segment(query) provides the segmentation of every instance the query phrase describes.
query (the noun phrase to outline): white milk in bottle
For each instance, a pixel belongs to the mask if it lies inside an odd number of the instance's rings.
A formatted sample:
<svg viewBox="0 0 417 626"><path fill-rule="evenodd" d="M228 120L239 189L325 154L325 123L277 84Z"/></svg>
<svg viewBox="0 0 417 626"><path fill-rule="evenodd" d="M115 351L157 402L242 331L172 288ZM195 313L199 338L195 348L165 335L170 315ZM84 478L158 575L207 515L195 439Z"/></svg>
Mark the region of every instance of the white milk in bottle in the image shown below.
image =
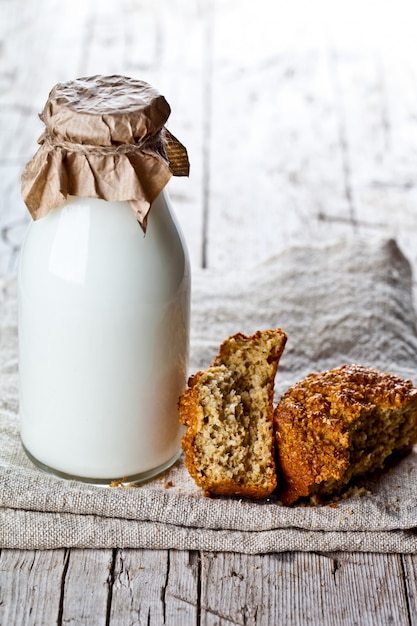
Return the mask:
<svg viewBox="0 0 417 626"><path fill-rule="evenodd" d="M181 433L177 402L186 382L189 334L190 272L186 247L174 216L166 185L171 175L189 173L185 148L163 127L170 111L165 99L146 83L123 77L91 76L55 86L41 116L47 127L38 151L23 174L23 197L33 217L22 250L19 269L19 344L21 439L28 456L41 468L64 477L105 484L117 480L141 482L168 467L179 457Z"/></svg>

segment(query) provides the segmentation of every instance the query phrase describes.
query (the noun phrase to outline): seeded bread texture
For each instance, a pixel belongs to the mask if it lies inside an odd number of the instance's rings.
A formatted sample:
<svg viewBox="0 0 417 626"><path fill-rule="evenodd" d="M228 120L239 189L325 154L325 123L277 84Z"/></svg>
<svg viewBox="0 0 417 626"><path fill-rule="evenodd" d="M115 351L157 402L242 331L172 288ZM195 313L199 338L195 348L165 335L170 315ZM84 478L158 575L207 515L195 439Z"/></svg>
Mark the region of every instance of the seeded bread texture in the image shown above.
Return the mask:
<svg viewBox="0 0 417 626"><path fill-rule="evenodd" d="M273 410L274 383L279 360L284 349L287 337L281 329L256 332L252 337L239 333L226 339L212 365L206 370L198 372L189 379L188 386L179 402L180 419L187 427L182 443L187 470L206 494L229 495L256 498L268 497L277 485L274 455Z"/></svg>
<svg viewBox="0 0 417 626"><path fill-rule="evenodd" d="M282 478L280 497L283 504L290 505L305 496L322 497L337 493L354 478L383 467L385 461L394 451L407 452L417 441L417 390L410 381L366 367L355 365L346 365L339 368L309 375L286 392L279 403L274 413L278 472Z"/></svg>

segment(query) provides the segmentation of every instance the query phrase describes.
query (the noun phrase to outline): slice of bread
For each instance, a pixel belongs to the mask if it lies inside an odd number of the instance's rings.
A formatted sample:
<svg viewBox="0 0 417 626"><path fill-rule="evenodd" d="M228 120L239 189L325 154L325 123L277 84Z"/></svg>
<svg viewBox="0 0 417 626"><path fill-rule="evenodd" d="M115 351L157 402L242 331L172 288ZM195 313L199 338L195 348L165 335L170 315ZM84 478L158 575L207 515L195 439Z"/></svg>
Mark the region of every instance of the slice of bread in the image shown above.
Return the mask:
<svg viewBox="0 0 417 626"><path fill-rule="evenodd" d="M353 478L382 467L387 458L395 451L402 452L408 451L417 441L417 390L411 382L367 367L355 365L347 365L323 372L310 374L286 392L275 410L275 423L277 462L282 481L279 495L283 504L291 505L301 497L312 496L318 498L340 492Z"/></svg>
<svg viewBox="0 0 417 626"><path fill-rule="evenodd" d="M227 495L256 498L264 498L271 494L277 484L274 454L273 418L273 400L275 376L280 358L288 336L280 329L255 332L251 337L239 333L225 340L221 346L218 356L207 370L198 372L189 379L187 388L179 400L180 419L187 427L182 443L187 470L206 494Z"/></svg>

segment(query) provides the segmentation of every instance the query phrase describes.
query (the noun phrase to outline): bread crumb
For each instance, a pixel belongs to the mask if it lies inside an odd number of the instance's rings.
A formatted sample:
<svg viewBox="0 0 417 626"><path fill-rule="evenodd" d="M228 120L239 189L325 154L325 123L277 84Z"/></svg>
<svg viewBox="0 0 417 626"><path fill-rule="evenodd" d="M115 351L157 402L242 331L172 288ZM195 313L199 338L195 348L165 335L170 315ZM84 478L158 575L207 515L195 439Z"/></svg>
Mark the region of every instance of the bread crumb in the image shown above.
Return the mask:
<svg viewBox="0 0 417 626"><path fill-rule="evenodd" d="M120 488L118 487L124 488L125 486L125 482L126 478L121 478L123 479L117 479L110 482L109 487L114 488Z"/></svg>

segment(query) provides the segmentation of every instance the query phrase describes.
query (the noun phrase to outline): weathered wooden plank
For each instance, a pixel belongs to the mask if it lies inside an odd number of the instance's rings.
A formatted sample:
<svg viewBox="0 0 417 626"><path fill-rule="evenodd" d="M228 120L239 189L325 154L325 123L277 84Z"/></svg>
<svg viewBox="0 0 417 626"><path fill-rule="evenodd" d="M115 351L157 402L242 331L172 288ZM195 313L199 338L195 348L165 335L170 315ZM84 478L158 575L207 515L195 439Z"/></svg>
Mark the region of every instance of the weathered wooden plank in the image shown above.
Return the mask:
<svg viewBox="0 0 417 626"><path fill-rule="evenodd" d="M112 570L113 564L113 552L109 550L82 550L72 549L68 554L65 571L62 581L62 600L58 623L63 625L68 624L78 624L95 626L99 624L106 624L107 615L111 597Z"/></svg>
<svg viewBox="0 0 417 626"><path fill-rule="evenodd" d="M408 611L400 558L396 555L355 554L323 555L304 553L290 553L252 556L205 553L202 558L201 599L201 624L207 626L236 624L260 626L281 623L289 626L303 624L340 625L363 624L378 625L395 623L408 624Z"/></svg>
<svg viewBox="0 0 417 626"><path fill-rule="evenodd" d="M415 243L415 233L417 229L417 186L415 176L414 152L417 135L414 113L417 107L415 63L414 59L403 55L389 54L386 46L381 44L376 49L351 51L332 55L330 62L339 88L340 107L343 111L346 154L352 210L358 233L365 236L378 234L395 237L415 268L417 263L417 253Z"/></svg>
<svg viewBox="0 0 417 626"><path fill-rule="evenodd" d="M407 595L409 618L409 622L410 626L416 626L417 622L417 555L402 555L401 558L403 569L405 585Z"/></svg>
<svg viewBox="0 0 417 626"><path fill-rule="evenodd" d="M20 196L20 183L21 167L18 165L0 165L0 270L0 274L10 273L16 270L18 253L22 243L29 219L29 215Z"/></svg>
<svg viewBox="0 0 417 626"><path fill-rule="evenodd" d="M63 3L58 0L42 0L42 2L1 2L4 13L2 45L2 67L7 68L7 72L2 73L2 80L7 81L7 87L0 92L0 106L6 106L37 112L42 108L50 88L57 82L74 78L78 73L84 53L83 43L88 36L88 16L95 4L92 0L85 1L76 9L69 3ZM28 141L27 130L24 126L15 136L17 141Z"/></svg>
<svg viewBox="0 0 417 626"><path fill-rule="evenodd" d="M159 626L163 624L180 624L184 626L197 624L198 586L198 560L193 552L137 550L117 550L114 568L111 604L109 614L111 626L124 626L128 624L142 624Z"/></svg>
<svg viewBox="0 0 417 626"><path fill-rule="evenodd" d="M170 550L170 568L168 573L166 590L164 599L166 607L165 613L167 624L177 624L193 626L198 623L199 609L200 567L200 556L199 552L193 551L180 551Z"/></svg>
<svg viewBox="0 0 417 626"><path fill-rule="evenodd" d="M269 14L269 2L252 3L247 1L240 4L238 21L232 3L217 13L214 28L214 53L212 83L213 96L210 147L210 192L208 265L217 267L246 266L264 258L294 242L313 241L352 230L343 174L343 163L340 145L338 113L328 69L326 52L321 43L317 49L312 47L311 38L297 38L297 20L262 20L260 16ZM315 20L308 24L313 33L318 37L319 21ZM335 215L339 219L327 220L329 215ZM242 41L247 42L244 54Z"/></svg>
<svg viewBox="0 0 417 626"><path fill-rule="evenodd" d="M0 607L0 623L27 624L49 624L56 619L63 624L71 622L87 624L104 623L107 610L112 625L131 623L146 624L195 624L198 616L199 588L201 583L201 625L252 624L261 625L274 623L297 624L341 624L364 623L368 624L413 623L408 616L415 614L416 569L414 557L403 557L406 581L409 597L407 601L400 557L396 555L350 554L324 555L297 553L252 556L204 553L201 558L201 582L199 578L199 563L196 553L135 550L117 551L113 570L110 551L60 551L32 552L3 550L0 561L2 603Z"/></svg>
<svg viewBox="0 0 417 626"><path fill-rule="evenodd" d="M76 10L67 3L62 3L57 0L43 0L39 3L25 2L1 2L2 18L0 22L1 49L0 98L0 273L16 271L18 252L29 219L20 194L20 176L25 164L37 149L37 139L43 130L37 114L42 108L50 89L55 83L78 75L87 25L87 17L92 6L91 1L83 3Z"/></svg>
<svg viewBox="0 0 417 626"><path fill-rule="evenodd" d="M338 623L343 624L361 623L373 625L392 624L408 624L409 617L408 604L400 555L356 553L352 554L341 553L329 555L334 583L334 587L326 589L326 596L329 600L332 594L333 616L338 616ZM329 614L327 623L331 624L331 619Z"/></svg>
<svg viewBox="0 0 417 626"><path fill-rule="evenodd" d="M0 624L18 626L49 626L58 622L60 611L61 602L62 580L65 574L69 552L65 550L45 551L34 551L2 550L0 556Z"/></svg>
<svg viewBox="0 0 417 626"><path fill-rule="evenodd" d="M213 84L213 112L210 167L212 182L210 192L209 266L243 265L294 242L325 239L344 234L396 236L415 265L416 254L412 236L416 228L415 206L417 198L412 171L414 161L415 129L414 113L417 103L415 79L415 38L409 28L405 33L406 43L393 50L389 18L370 27L370 36L361 40L359 34L370 15L358 17L356 5L342 18L327 7L326 14L310 14L306 5L293 11L287 6L280 20L259 20L270 11L269 3L241 2L238 18L231 3L216 14ZM406 230L400 226L401 204L405 210ZM398 28L399 12L392 16ZM247 45L244 51L240 42L244 36Z"/></svg>

